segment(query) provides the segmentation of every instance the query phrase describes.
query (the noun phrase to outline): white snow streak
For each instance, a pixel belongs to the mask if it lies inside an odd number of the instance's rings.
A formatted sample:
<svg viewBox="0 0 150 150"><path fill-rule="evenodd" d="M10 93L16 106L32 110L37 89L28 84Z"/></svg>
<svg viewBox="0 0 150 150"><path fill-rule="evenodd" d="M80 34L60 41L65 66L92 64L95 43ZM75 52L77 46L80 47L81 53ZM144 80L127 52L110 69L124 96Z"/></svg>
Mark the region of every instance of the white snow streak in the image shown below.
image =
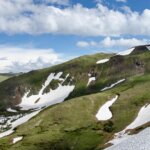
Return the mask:
<svg viewBox="0 0 150 150"><path fill-rule="evenodd" d="M132 48L130 49L129 49L125 51L120 52L116 55L122 55L123 56L128 55L136 48Z"/></svg>
<svg viewBox="0 0 150 150"><path fill-rule="evenodd" d="M60 78L58 79L63 82L60 84L63 84L69 76L71 74L67 74L65 78L66 79Z"/></svg>
<svg viewBox="0 0 150 150"><path fill-rule="evenodd" d="M125 80L126 79L122 79L118 81L117 82L112 84L109 86L102 89L101 91L104 91L112 88L118 84L124 82Z"/></svg>
<svg viewBox="0 0 150 150"><path fill-rule="evenodd" d="M8 108L7 111L10 112L17 112L17 111L10 108Z"/></svg>
<svg viewBox="0 0 150 150"><path fill-rule="evenodd" d="M109 61L109 59L103 59L98 61L97 60L96 64L100 64L105 63Z"/></svg>
<svg viewBox="0 0 150 150"><path fill-rule="evenodd" d="M150 122L150 104L148 105L146 105L141 108L136 119L128 126L127 126L125 130L129 129L133 129L149 122Z"/></svg>
<svg viewBox="0 0 150 150"><path fill-rule="evenodd" d="M94 77L90 77L88 81L87 85L88 87L91 82L96 80L96 78Z"/></svg>
<svg viewBox="0 0 150 150"><path fill-rule="evenodd" d="M13 139L13 144L14 144L22 140L23 139L22 135L21 137L17 137Z"/></svg>
<svg viewBox="0 0 150 150"><path fill-rule="evenodd" d="M150 46L146 46L148 50L150 50Z"/></svg>
<svg viewBox="0 0 150 150"><path fill-rule="evenodd" d="M103 121L108 120L112 118L112 114L109 108L111 107L114 102L118 99L118 95L115 95L117 96L112 99L108 101L101 107L96 115L96 117L99 121Z"/></svg>
<svg viewBox="0 0 150 150"><path fill-rule="evenodd" d="M50 83L53 79L58 80L62 74L62 72L58 72L60 73L56 74L56 77L54 73L52 73L50 74L45 82L45 84L44 84L39 92L39 94L41 97L44 90Z"/></svg>
<svg viewBox="0 0 150 150"><path fill-rule="evenodd" d="M91 77L91 73L88 73L88 77Z"/></svg>

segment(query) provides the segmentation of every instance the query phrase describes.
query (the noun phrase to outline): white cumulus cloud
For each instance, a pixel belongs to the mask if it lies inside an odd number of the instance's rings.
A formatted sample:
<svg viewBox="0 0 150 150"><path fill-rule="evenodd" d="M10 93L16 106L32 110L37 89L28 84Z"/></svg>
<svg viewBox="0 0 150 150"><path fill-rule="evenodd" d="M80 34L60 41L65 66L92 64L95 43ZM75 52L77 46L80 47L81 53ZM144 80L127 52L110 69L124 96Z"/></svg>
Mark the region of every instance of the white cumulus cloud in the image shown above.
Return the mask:
<svg viewBox="0 0 150 150"><path fill-rule="evenodd" d="M43 33L62 34L80 35L89 36L108 36L129 35L127 34L134 35L150 35L150 9L146 9L141 13L132 11L128 11L123 12L118 10L111 9L101 4L97 4L97 6L92 8L88 8L83 6L79 4L72 6L62 7L64 8L53 6L48 5L45 3L40 4L36 4L31 0L0 0L0 32L11 34L18 34L22 33L33 34L45 34ZM55 0L51 0L51 1L57 1Z"/></svg>
<svg viewBox="0 0 150 150"><path fill-rule="evenodd" d="M85 41L78 41L76 44L77 47L85 48L90 46L90 43L89 43Z"/></svg>
<svg viewBox="0 0 150 150"><path fill-rule="evenodd" d="M131 38L132 39L128 38L128 39L123 38L117 39L113 39L109 37L106 37L102 42L101 40L101 45L102 43L103 47L130 47L140 45L148 44L150 41L146 39L142 39L141 41L141 39Z"/></svg>
<svg viewBox="0 0 150 150"><path fill-rule="evenodd" d="M98 45L98 43L93 41L87 42L89 41L78 41L76 44L76 46L81 48L85 48L93 46L93 47Z"/></svg>
<svg viewBox="0 0 150 150"><path fill-rule="evenodd" d="M61 54L56 53L53 49L44 49L28 48L24 48L12 46L7 46L1 45L0 48L0 73L17 72L27 72L31 70L39 69L51 66L59 63L65 61L62 58Z"/></svg>
<svg viewBox="0 0 150 150"><path fill-rule="evenodd" d="M126 0L115 0L118 2L122 2L126 3L128 1Z"/></svg>
<svg viewBox="0 0 150 150"><path fill-rule="evenodd" d="M145 39L129 38L119 38L115 39L110 37L107 37L102 40L98 42L90 41L78 41L76 45L77 46L81 48L86 47L86 48L89 47L95 47L108 48L119 47L123 48L127 48L139 45L149 44L150 42L150 40L149 39Z"/></svg>
<svg viewBox="0 0 150 150"><path fill-rule="evenodd" d="M69 4L69 0L38 0L42 3L49 3L63 5L68 5Z"/></svg>

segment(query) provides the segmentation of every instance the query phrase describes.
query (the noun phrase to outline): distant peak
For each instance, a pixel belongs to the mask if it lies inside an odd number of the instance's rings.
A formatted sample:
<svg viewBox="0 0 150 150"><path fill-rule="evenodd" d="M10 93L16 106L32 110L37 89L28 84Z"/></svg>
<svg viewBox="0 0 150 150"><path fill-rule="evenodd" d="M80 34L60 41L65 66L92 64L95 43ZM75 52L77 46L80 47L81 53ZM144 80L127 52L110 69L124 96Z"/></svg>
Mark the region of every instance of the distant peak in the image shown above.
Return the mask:
<svg viewBox="0 0 150 150"><path fill-rule="evenodd" d="M132 50L131 54L138 54L149 51L150 49L150 45L141 45L139 46L135 46L133 52Z"/></svg>
<svg viewBox="0 0 150 150"><path fill-rule="evenodd" d="M138 45L140 46L136 46L124 51L118 53L117 55L125 56L126 55L131 55L129 54L133 55L131 54L137 54L145 52L150 51L150 45Z"/></svg>

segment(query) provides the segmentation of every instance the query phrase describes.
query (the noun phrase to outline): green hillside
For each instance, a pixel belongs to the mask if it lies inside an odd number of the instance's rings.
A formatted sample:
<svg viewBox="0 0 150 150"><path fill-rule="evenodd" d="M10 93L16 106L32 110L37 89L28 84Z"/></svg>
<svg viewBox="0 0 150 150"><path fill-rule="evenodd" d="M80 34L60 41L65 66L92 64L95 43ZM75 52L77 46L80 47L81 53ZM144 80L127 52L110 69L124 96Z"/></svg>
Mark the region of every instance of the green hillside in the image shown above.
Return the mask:
<svg viewBox="0 0 150 150"><path fill-rule="evenodd" d="M21 73L0 73L0 82L4 81L14 76L17 76L23 74Z"/></svg>
<svg viewBox="0 0 150 150"><path fill-rule="evenodd" d="M68 78L61 84L66 85L75 85L75 89L63 103L53 105L42 110L39 114L35 116L27 122L15 128L15 133L0 139L0 149L5 150L101 150L108 146L106 143L113 138L114 134L122 130L132 122L135 120L140 109L145 105L150 103L150 53L146 46L140 46L135 48L130 55L120 56L122 55L108 54L104 54L102 53L89 56L83 56L53 67L34 71L18 76L11 78L0 83L0 111L1 117L28 113L31 111L23 111L17 106L21 101L24 94L26 92L30 89L29 95L37 94L40 89L41 89L44 82L50 73L54 73L63 72L60 78L65 78L67 74L70 74ZM116 96L118 94L118 98L114 104L110 107L113 117L106 121L98 121L96 115L100 107L106 102ZM59 87L60 81L57 79L52 81L44 91L44 93L50 92L49 89L54 90ZM145 128L150 126L150 121L148 123L136 128L131 131L132 134L139 132ZM101 91L103 88L108 87L122 79L126 80L105 91ZM109 57L109 62L98 64L95 63L98 61ZM87 86L89 78L88 74L91 74L91 77L95 77L96 80L91 82L89 86ZM20 136L24 138L13 145L13 139ZM6 109L10 107L17 110L17 112L8 112Z"/></svg>
<svg viewBox="0 0 150 150"><path fill-rule="evenodd" d="M6 80L12 76L2 75L0 75L0 82L4 81L5 80Z"/></svg>
<svg viewBox="0 0 150 150"><path fill-rule="evenodd" d="M142 47L142 52L136 48L132 54L126 56L122 56L118 55L112 56L115 54L104 54L102 53L94 55L88 56L83 56L62 64L45 69L33 71L10 79L5 81L0 84L0 92L1 90L0 97L1 101L0 110L5 110L9 106L13 106L19 103L22 99L14 99L11 97L22 97L25 92L30 88L30 95L35 94L40 90L43 83L50 73L54 73L63 72L62 79L69 73L70 75L66 82L65 80L64 86L70 83L71 85L75 85L75 89L67 99L68 99L85 95L99 92L103 88L111 83L115 82L120 79L129 77L135 75L139 75L144 74L150 72L150 60L149 62L150 55L149 51L146 47ZM91 84L87 88L88 78L89 80L88 73L91 73L91 75L96 77L96 81ZM106 58L110 58L109 62L102 64L96 64L97 61ZM50 86L50 88L55 89L58 87L58 82L53 82Z"/></svg>
<svg viewBox="0 0 150 150"><path fill-rule="evenodd" d="M55 150L59 149L60 150L73 149L78 150L97 149L101 149L107 141L111 139L114 133L119 131L123 129L131 122L135 119L140 108L145 104L150 102L150 88L149 90L150 82L150 75L146 75L142 76L137 76L130 78L123 84L112 89L108 91L81 97L79 98L72 99L61 104L48 108L28 122L18 127L15 133L7 137L0 140L0 148L5 149L32 150ZM113 113L113 117L110 121L100 122L96 120L95 116L100 106L109 99L115 96L116 94L120 95L118 99L111 109ZM16 144L12 144L12 139L18 136L22 136L24 137L22 141Z"/></svg>

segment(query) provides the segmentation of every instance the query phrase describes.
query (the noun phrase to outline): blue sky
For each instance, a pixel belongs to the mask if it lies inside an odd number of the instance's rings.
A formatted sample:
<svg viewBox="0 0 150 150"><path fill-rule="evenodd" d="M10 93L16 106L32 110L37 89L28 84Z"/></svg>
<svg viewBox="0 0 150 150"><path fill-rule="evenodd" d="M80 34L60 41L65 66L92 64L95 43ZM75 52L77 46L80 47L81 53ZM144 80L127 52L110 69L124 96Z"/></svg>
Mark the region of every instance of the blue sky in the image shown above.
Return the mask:
<svg viewBox="0 0 150 150"><path fill-rule="evenodd" d="M0 68L0 72L11 72L14 65L19 66L19 70L15 67L16 72L41 68L46 65L47 66L62 62L75 57L86 54L91 54L99 52L116 52L127 49L133 46L150 43L150 1L146 0L21 0L1 0L0 3L0 54L1 52L0 61L2 60ZM27 51L29 53L34 51L33 50L39 54L42 54L38 52L43 52L42 56L34 54L32 59L25 55ZM21 55L27 57L27 61L20 61ZM42 60L40 64L35 67L33 66L39 59ZM46 56L55 55L54 59L50 60ZM9 51L9 58L6 58L5 62L2 58L7 57ZM23 68L23 66L27 65L31 67ZM16 57L10 57L16 53Z"/></svg>

